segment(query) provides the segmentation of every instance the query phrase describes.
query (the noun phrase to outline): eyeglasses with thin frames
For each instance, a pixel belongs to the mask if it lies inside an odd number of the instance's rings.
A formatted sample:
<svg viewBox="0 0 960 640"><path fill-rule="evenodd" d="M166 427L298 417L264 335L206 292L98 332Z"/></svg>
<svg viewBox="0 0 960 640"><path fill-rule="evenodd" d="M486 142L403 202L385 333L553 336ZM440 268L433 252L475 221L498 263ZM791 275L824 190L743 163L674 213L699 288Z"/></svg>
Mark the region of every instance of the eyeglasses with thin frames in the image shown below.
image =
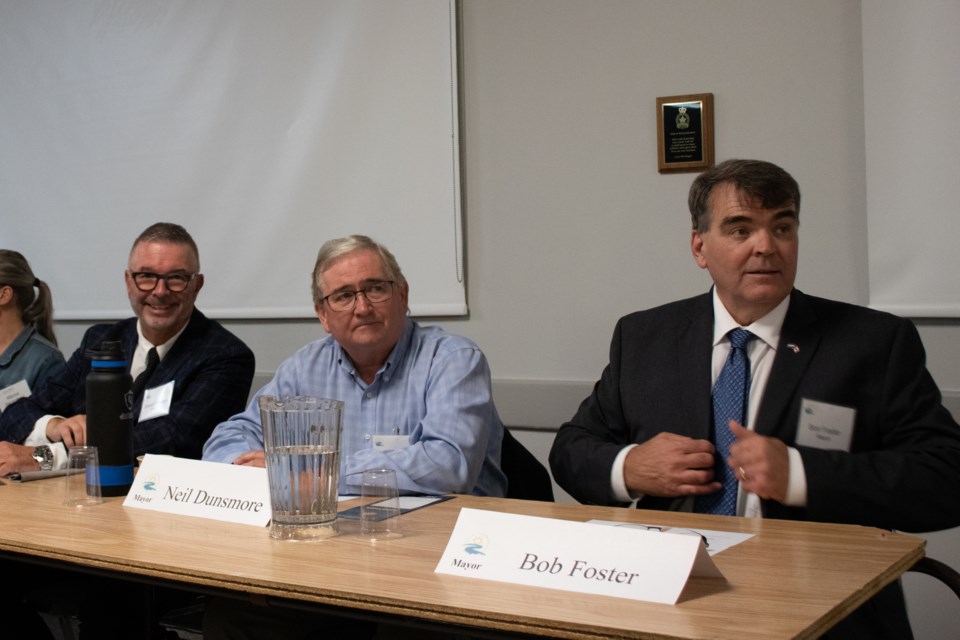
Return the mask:
<svg viewBox="0 0 960 640"><path fill-rule="evenodd" d="M335 292L322 298L321 303L326 302L333 311L349 311L355 308L358 294L362 294L370 304L388 301L392 296L394 282L387 280L374 282L358 290L344 290Z"/></svg>
<svg viewBox="0 0 960 640"><path fill-rule="evenodd" d="M131 272L131 277L139 290L145 292L150 292L155 289L159 281L163 280L166 287L169 291L177 293L184 291L191 281L195 279L198 274L169 274L163 275L150 272Z"/></svg>

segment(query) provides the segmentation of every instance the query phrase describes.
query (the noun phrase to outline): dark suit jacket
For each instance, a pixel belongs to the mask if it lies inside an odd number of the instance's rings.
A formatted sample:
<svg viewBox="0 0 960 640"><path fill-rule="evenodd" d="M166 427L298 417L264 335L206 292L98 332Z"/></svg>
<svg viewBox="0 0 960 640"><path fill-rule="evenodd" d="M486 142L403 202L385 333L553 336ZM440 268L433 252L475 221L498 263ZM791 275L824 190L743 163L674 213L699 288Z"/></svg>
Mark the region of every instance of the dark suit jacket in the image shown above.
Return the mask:
<svg viewBox="0 0 960 640"><path fill-rule="evenodd" d="M856 409L850 453L797 446L803 460L808 485L807 508L789 508L770 500L762 502L764 517L858 524L910 531L927 531L960 525L960 428L942 405L939 390L925 367L925 352L915 327L906 319L856 306L813 297L794 290L781 333L781 340L753 428L795 446L801 400L805 398ZM560 428L549 458L556 482L582 503L616 504L608 478L615 457L626 444L643 442L664 431L702 439L710 439L713 317L712 293L627 315L618 322L610 348L610 363L574 418ZM681 510L688 501L681 498L644 497L637 507ZM907 624L899 592L882 608L898 608L896 624ZM855 630L846 629L847 636L861 635Z"/></svg>
<svg viewBox="0 0 960 640"><path fill-rule="evenodd" d="M174 380L174 390L168 415L138 422L143 396L142 392L134 398L132 440L134 455L149 453L200 459L203 445L215 426L245 408L254 372L254 355L244 343L217 323L194 308L189 324L146 382L146 388L152 388ZM86 413L85 384L91 365L85 354L88 349L99 349L103 341L120 340L129 363L137 344L136 318L130 318L114 324L96 325L87 330L80 345L62 371L34 389L33 394L10 405L0 416L0 439L21 443L31 431L37 419L48 414L69 416Z"/></svg>

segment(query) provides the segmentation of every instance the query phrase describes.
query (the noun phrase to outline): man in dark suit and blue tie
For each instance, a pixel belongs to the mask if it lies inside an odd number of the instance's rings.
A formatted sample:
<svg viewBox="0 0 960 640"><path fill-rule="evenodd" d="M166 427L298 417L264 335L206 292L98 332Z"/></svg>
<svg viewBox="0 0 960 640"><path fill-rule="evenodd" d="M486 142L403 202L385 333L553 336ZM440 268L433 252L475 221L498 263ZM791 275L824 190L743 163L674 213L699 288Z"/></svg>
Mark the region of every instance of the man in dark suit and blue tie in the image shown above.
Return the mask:
<svg viewBox="0 0 960 640"><path fill-rule="evenodd" d="M195 308L195 300L204 283L197 246L188 232L180 225L159 222L144 230L133 244L125 276L127 292L135 316L114 324L99 324L88 329L63 371L0 413L0 450L0 474L66 466L66 448L85 443L86 423L85 380L91 368L87 350L99 350L104 342L121 341L134 382L132 443L134 455L150 453L200 459L203 444L217 424L244 409L254 372L254 355L242 341Z"/></svg>
<svg viewBox="0 0 960 640"><path fill-rule="evenodd" d="M695 179L688 198L692 219L691 249L698 266L708 270L715 284L709 293L625 316L618 322L611 345L609 365L572 420L560 428L549 458L556 481L580 502L611 505L637 502L637 507L856 524L909 531L926 531L960 526L960 428L942 405L939 390L925 366L925 352L915 326L905 318L807 295L793 288L797 268L800 194L796 181L781 168L763 161L730 160L708 170ZM842 638L909 638L911 634L899 583L891 584L830 632Z"/></svg>

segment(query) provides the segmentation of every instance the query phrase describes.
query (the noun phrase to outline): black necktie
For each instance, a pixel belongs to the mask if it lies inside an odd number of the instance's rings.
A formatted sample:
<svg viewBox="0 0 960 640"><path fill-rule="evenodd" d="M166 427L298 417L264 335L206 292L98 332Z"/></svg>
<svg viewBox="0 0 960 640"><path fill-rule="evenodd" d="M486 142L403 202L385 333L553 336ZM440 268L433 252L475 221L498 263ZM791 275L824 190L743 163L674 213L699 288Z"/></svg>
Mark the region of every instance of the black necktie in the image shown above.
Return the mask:
<svg viewBox="0 0 960 640"><path fill-rule="evenodd" d="M731 348L726 361L713 389L714 442L716 447L715 479L723 483L723 488L712 494L696 497L694 512L728 515L736 515L738 480L726 463L730 448L735 440L728 424L731 418L742 425L746 424L747 411L751 379L750 364L746 351L747 343L755 336L748 331L737 327L729 333Z"/></svg>
<svg viewBox="0 0 960 640"><path fill-rule="evenodd" d="M133 383L132 390L135 397L140 395L144 388L148 380L159 362L159 357L156 348L154 347L149 350L147 357L145 369L141 372Z"/></svg>

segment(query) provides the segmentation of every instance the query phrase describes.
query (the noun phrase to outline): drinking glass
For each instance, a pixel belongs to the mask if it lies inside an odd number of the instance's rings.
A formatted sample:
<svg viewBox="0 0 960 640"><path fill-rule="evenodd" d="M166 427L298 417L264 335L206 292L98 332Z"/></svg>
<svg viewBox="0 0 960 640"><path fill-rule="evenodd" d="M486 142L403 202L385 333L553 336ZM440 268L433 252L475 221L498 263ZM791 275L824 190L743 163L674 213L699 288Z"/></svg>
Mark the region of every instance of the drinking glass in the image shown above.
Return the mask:
<svg viewBox="0 0 960 640"><path fill-rule="evenodd" d="M362 472L361 497L361 535L371 540L393 539L403 537L396 471L392 469L370 469Z"/></svg>
<svg viewBox="0 0 960 640"><path fill-rule="evenodd" d="M101 485L99 475L98 451L96 446L74 446L69 449L67 467L64 484L64 502L65 506L81 507L90 506L102 503Z"/></svg>
<svg viewBox="0 0 960 640"><path fill-rule="evenodd" d="M337 506L343 401L305 396L261 396L258 401L262 420L272 514L269 536L279 539L312 540L329 538L337 535Z"/></svg>

